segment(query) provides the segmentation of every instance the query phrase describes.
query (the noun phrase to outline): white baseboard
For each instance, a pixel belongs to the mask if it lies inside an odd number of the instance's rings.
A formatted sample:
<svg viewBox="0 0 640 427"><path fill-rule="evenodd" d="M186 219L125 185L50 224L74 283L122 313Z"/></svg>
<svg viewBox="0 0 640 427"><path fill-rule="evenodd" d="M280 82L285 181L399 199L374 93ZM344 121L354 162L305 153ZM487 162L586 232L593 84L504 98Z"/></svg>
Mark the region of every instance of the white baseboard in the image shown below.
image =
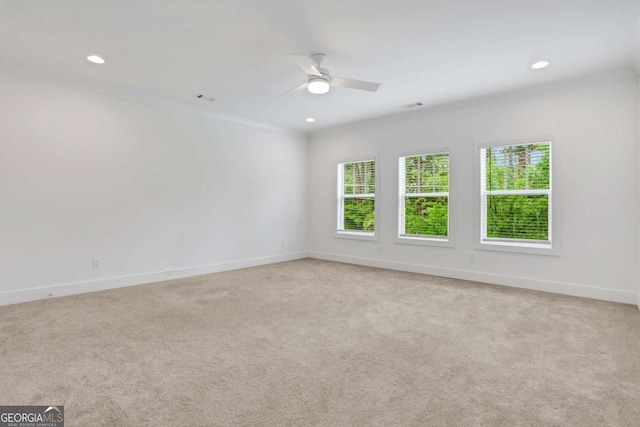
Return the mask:
<svg viewBox="0 0 640 427"><path fill-rule="evenodd" d="M183 268L179 269L123 276L94 280L54 285L0 293L0 306L58 297L138 285L202 275L275 263L305 258L310 255L306 252L297 252L272 256L248 259L208 265Z"/></svg>
<svg viewBox="0 0 640 427"><path fill-rule="evenodd" d="M324 260L439 276L555 293L635 305L640 309L640 295L630 292L559 282L545 281L519 277L431 266L318 252L298 252L293 253L178 269L79 282L69 283L0 293L0 306L51 298L138 285L215 273L311 257Z"/></svg>
<svg viewBox="0 0 640 427"><path fill-rule="evenodd" d="M486 283L547 292L634 305L639 304L637 294L633 292L593 287L569 283L547 281L466 270L446 268L384 260L349 256L311 251L308 257L324 260L396 270L459 279Z"/></svg>

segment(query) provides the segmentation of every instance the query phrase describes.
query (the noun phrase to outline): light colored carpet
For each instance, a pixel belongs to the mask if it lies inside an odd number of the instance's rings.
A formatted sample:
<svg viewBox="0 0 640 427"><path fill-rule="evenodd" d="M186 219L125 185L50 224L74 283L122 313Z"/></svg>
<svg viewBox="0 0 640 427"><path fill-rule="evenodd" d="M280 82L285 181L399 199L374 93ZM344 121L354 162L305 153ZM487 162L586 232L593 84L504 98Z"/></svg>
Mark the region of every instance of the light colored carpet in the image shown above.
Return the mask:
<svg viewBox="0 0 640 427"><path fill-rule="evenodd" d="M167 282L4 307L0 307L0 404L64 404L68 426L620 426L640 426L640 314L636 307L399 272L308 259Z"/></svg>

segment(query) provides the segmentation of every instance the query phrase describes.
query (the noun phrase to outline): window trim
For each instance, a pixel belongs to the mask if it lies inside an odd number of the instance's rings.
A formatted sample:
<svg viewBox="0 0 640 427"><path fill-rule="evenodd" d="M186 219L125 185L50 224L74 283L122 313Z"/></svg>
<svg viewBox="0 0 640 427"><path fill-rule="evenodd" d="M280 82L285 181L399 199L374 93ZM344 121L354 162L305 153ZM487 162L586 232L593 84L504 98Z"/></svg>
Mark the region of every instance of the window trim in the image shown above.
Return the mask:
<svg viewBox="0 0 640 427"><path fill-rule="evenodd" d="M379 211L380 211L378 198L380 182L379 167L379 160L378 155L369 155L367 156L360 156L354 159L340 160L336 162L334 171L335 175L334 187L336 192L334 200L334 213L336 221L334 232L334 238L367 241L379 241ZM347 163L365 162L368 161L374 161L375 167L375 187L376 191L373 195L374 201L374 231L370 232L347 230L339 230L340 219L339 217L340 211L339 209L341 201L346 198L372 197L370 194L356 195L344 195L343 182L339 182L340 175L338 167Z"/></svg>
<svg viewBox="0 0 640 427"><path fill-rule="evenodd" d="M396 157L395 184L396 192L396 226L394 243L399 244L416 245L453 248L454 246L454 221L452 221L452 214L455 203L455 193L454 189L455 175L451 173L455 155L453 151L450 147L440 147L414 151L403 153L399 153ZM427 237L404 235L400 235L401 223L400 225L401 218L400 211L401 207L400 182L400 159L408 157L426 155L442 154L446 152L449 156L449 180L448 203L448 234L447 238L441 238L433 236Z"/></svg>
<svg viewBox="0 0 640 427"><path fill-rule="evenodd" d="M558 195L557 171L558 165L557 152L558 138L548 135L535 138L505 140L490 142L474 142L474 249L481 250L555 256L560 256L559 215L559 209L557 205ZM482 149L502 146L531 144L540 142L549 142L551 155L550 164L550 176L551 188L547 190L530 190L526 193L535 194L549 194L549 209L550 225L549 234L551 238L550 245L539 244L525 241L510 240L501 241L497 240L485 241L482 217L483 213L482 207L483 197L483 181L481 164L482 160ZM510 190L497 192L507 194ZM525 190L521 190L517 193L522 195Z"/></svg>

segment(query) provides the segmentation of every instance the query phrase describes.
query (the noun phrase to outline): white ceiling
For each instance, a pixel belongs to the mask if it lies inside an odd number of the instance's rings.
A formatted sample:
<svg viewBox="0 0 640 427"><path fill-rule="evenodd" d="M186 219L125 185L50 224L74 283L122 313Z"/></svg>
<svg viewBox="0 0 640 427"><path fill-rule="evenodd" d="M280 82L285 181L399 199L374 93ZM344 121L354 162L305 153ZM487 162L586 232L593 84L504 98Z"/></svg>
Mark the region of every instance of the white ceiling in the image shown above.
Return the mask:
<svg viewBox="0 0 640 427"><path fill-rule="evenodd" d="M434 105L631 65L637 60L640 7L638 0L217 0L28 0L1 0L0 5L0 70L29 70L54 79L62 77L122 92L193 105L214 114L237 116L250 121L290 129L313 130L402 111L401 105L417 102ZM325 65L334 75L382 83L377 94L334 87L328 95L313 95L303 91L277 99L279 94L304 81L306 75L286 56L290 52L304 53L323 52L329 56ZM103 56L108 62L100 67L86 61L85 56L94 53ZM551 61L551 66L537 72L529 66L541 58ZM216 97L212 104L194 100L196 92ZM316 123L306 124L305 117L316 117Z"/></svg>

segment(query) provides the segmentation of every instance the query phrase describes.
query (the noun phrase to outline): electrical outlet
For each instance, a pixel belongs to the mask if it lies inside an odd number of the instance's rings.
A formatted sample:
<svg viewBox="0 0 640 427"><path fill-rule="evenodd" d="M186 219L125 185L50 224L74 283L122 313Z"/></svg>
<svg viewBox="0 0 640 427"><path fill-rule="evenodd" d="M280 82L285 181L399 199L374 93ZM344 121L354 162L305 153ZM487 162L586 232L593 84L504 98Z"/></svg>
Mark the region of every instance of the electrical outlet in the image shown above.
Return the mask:
<svg viewBox="0 0 640 427"><path fill-rule="evenodd" d="M101 258L99 257L93 257L92 260L92 267L93 269L97 269L101 268Z"/></svg>
<svg viewBox="0 0 640 427"><path fill-rule="evenodd" d="M468 258L469 262L475 262L476 258L475 259L475 254L474 252L470 252Z"/></svg>

